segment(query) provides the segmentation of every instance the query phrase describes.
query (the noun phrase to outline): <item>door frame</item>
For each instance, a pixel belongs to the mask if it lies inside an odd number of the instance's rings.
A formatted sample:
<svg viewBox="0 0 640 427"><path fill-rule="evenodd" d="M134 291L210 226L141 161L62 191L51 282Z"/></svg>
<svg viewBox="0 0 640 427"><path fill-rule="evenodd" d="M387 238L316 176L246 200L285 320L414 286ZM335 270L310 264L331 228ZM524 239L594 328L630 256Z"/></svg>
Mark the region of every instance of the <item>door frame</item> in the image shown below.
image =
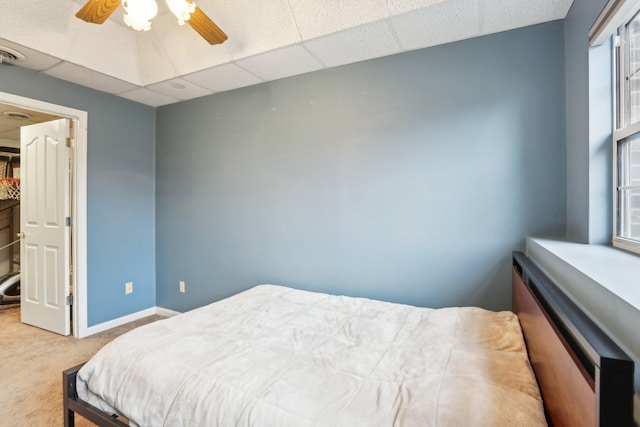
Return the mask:
<svg viewBox="0 0 640 427"><path fill-rule="evenodd" d="M72 200L70 208L73 221L72 235L70 242L72 250L71 255L73 262L73 273L71 277L71 284L73 291L72 319L73 317L72 331L73 337L80 338L90 335L88 329L87 298L87 141L88 113L85 111L7 93L0 91L0 103L26 109L46 113L74 120L75 136L75 142L71 154L72 160L73 176L70 196Z"/></svg>

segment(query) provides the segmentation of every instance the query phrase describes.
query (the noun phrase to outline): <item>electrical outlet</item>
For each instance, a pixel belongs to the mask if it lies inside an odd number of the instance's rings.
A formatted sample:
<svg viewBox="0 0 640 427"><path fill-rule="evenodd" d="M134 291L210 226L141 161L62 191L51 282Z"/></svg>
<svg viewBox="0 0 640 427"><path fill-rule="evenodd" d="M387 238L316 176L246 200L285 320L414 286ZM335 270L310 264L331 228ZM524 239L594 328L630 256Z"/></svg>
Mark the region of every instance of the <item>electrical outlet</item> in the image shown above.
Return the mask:
<svg viewBox="0 0 640 427"><path fill-rule="evenodd" d="M179 281L179 292L181 293L185 293L186 289L185 288L185 282L183 281Z"/></svg>
<svg viewBox="0 0 640 427"><path fill-rule="evenodd" d="M133 293L133 282L129 282L125 283L125 294L129 294Z"/></svg>

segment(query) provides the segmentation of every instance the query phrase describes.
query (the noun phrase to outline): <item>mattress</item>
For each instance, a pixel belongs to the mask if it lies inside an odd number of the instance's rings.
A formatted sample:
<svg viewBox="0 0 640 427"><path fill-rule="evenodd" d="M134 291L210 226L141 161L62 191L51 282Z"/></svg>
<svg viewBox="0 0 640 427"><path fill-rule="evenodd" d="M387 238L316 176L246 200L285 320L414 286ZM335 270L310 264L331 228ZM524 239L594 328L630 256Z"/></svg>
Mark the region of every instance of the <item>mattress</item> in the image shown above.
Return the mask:
<svg viewBox="0 0 640 427"><path fill-rule="evenodd" d="M260 285L224 300L138 328L116 339L101 349L77 374L78 397L105 411L125 416L136 426L346 426L546 426L541 397L529 362L517 317L512 312L494 312L474 307L429 309L365 299L315 293L274 285Z"/></svg>

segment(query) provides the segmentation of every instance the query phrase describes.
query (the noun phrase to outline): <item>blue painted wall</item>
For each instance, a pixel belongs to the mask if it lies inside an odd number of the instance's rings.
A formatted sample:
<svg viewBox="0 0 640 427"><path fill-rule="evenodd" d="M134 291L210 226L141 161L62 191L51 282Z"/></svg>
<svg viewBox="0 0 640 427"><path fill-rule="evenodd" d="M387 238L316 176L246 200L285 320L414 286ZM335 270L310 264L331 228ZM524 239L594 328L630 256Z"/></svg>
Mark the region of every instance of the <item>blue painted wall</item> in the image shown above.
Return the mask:
<svg viewBox="0 0 640 427"><path fill-rule="evenodd" d="M495 309L510 308L510 252L524 247L524 236L537 233L564 233L566 214L565 98L563 22L554 22L291 78L163 107L157 111L156 182L157 305L181 311L224 297L256 284L270 282L310 289L428 306L477 305ZM178 280L186 281L187 293L178 293Z"/></svg>
<svg viewBox="0 0 640 427"><path fill-rule="evenodd" d="M567 236L580 243L610 243L612 234L611 191L612 186L611 175L612 154L611 149L612 110L611 91L611 52L609 43L599 47L590 48L588 38L589 29L607 2L606 0L584 0L574 2L565 21L566 82L567 114Z"/></svg>
<svg viewBox="0 0 640 427"><path fill-rule="evenodd" d="M149 107L20 68L7 65L0 65L0 91L81 110L88 111L88 204L87 209L88 219L88 327L145 309L155 305L155 165L155 110ZM134 281L134 293L125 297L124 284L128 281Z"/></svg>

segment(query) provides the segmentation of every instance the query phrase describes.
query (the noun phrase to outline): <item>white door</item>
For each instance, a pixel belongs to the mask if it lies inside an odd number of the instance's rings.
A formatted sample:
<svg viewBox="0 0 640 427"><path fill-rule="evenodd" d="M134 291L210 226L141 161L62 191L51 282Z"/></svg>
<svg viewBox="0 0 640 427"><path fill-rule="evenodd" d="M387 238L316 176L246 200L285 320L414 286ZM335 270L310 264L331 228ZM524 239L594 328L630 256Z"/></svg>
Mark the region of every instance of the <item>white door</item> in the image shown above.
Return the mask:
<svg viewBox="0 0 640 427"><path fill-rule="evenodd" d="M67 224L70 208L69 198L70 180L70 150L67 145L67 139L70 133L70 119L62 119L54 121L21 127L21 197L20 202L21 216L21 316L22 322L64 335L70 335L70 306L68 302L70 277L69 246L70 231Z"/></svg>

